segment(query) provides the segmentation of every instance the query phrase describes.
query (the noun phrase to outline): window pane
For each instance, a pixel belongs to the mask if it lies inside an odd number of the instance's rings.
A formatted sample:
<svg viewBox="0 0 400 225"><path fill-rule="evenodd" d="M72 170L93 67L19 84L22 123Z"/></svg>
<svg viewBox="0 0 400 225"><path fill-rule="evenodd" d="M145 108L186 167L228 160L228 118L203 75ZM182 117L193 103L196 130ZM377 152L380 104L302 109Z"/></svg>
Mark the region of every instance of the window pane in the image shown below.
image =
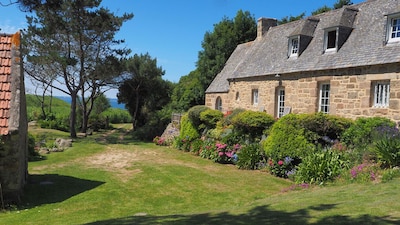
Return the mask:
<svg viewBox="0 0 400 225"><path fill-rule="evenodd" d="M327 39L328 39L327 42L327 49L336 48L336 30L328 32Z"/></svg>

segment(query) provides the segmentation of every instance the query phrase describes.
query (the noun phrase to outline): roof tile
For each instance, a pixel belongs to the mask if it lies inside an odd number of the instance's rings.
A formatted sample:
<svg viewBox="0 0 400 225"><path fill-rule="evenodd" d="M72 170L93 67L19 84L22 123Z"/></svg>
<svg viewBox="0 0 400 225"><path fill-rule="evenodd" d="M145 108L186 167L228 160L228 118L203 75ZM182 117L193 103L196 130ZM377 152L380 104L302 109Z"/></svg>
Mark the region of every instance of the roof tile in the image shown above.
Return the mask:
<svg viewBox="0 0 400 225"><path fill-rule="evenodd" d="M0 135L7 135L9 131L8 130L9 126L8 122L10 110L11 90L11 84L10 82L12 74L11 66L12 62L20 63L16 59L17 55L12 60L12 48L18 45L20 37L19 33L11 35L7 34L0 34Z"/></svg>

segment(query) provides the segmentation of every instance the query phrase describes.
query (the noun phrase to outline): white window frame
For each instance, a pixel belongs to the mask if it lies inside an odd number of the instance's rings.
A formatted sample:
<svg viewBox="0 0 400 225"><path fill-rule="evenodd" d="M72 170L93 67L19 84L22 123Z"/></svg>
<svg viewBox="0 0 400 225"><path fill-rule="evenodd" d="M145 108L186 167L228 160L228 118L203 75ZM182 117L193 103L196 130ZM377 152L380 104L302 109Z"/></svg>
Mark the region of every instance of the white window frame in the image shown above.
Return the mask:
<svg viewBox="0 0 400 225"><path fill-rule="evenodd" d="M325 113L328 114L330 110L330 83L321 83L319 87L319 112Z"/></svg>
<svg viewBox="0 0 400 225"><path fill-rule="evenodd" d="M373 84L373 107L378 108L385 108L389 107L390 95L390 81L386 80L382 80L384 81L375 81L371 84Z"/></svg>
<svg viewBox="0 0 400 225"><path fill-rule="evenodd" d="M388 16L387 27L387 43L400 42L400 14L396 14L394 15ZM395 37L392 36L395 35Z"/></svg>
<svg viewBox="0 0 400 225"><path fill-rule="evenodd" d="M222 99L219 95L216 99L215 109L221 111L222 111Z"/></svg>
<svg viewBox="0 0 400 225"><path fill-rule="evenodd" d="M299 53L300 41L299 36L297 36L289 38L289 57L297 57Z"/></svg>
<svg viewBox="0 0 400 225"><path fill-rule="evenodd" d="M324 51L327 52L337 52L338 46L338 27L336 27L334 28L327 29L325 30L324 39ZM335 32L335 34L334 38L335 38L334 42L334 47L331 47L330 44L331 36L329 35L333 32Z"/></svg>
<svg viewBox="0 0 400 225"><path fill-rule="evenodd" d="M254 105L258 105L259 101L259 93L258 89L252 89L252 104Z"/></svg>
<svg viewBox="0 0 400 225"><path fill-rule="evenodd" d="M285 91L284 87L281 87L277 89L277 117L280 118L283 116L284 116L285 106Z"/></svg>

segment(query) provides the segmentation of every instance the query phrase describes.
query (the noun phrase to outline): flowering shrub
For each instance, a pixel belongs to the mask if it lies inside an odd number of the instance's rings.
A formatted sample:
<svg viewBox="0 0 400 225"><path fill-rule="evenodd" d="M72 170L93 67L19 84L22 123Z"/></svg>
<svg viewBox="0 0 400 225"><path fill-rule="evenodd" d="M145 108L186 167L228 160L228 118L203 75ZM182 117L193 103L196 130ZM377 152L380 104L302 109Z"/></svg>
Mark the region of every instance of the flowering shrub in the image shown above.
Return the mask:
<svg viewBox="0 0 400 225"><path fill-rule="evenodd" d="M213 160L220 163L228 163L232 162L232 159L236 153L239 148L240 150L240 145L238 146L233 146L233 148L228 148L228 145L226 144L220 143L216 143L215 148L216 146L217 157Z"/></svg>
<svg viewBox="0 0 400 225"><path fill-rule="evenodd" d="M283 159L275 160L273 159L269 159L268 162L267 166L270 173L278 177L286 178L290 177L293 178L296 172L294 161L294 159L288 156Z"/></svg>
<svg viewBox="0 0 400 225"><path fill-rule="evenodd" d="M350 169L349 173L350 177L350 180L355 181L367 182L372 181L376 181L377 179L377 169L378 169L376 165L369 163L363 163L358 165L357 165Z"/></svg>
<svg viewBox="0 0 400 225"><path fill-rule="evenodd" d="M189 138L188 137L182 138L180 137L176 137L174 141L174 147L180 150L186 151L190 151L190 149L191 143Z"/></svg>
<svg viewBox="0 0 400 225"><path fill-rule="evenodd" d="M215 142L210 140L205 140L207 141L204 141L200 151L199 153L200 157L207 159L212 159L216 158L216 152L214 148L215 144Z"/></svg>
<svg viewBox="0 0 400 225"><path fill-rule="evenodd" d="M153 139L153 143L155 143L157 145L163 146L167 146L168 144L165 138L164 138L157 136Z"/></svg>

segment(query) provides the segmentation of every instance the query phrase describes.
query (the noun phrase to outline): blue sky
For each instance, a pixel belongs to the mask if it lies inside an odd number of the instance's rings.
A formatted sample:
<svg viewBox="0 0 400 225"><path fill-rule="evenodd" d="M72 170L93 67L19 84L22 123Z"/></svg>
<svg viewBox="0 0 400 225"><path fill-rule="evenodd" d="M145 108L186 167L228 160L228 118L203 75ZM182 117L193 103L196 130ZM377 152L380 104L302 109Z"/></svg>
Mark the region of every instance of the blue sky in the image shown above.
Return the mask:
<svg viewBox="0 0 400 225"><path fill-rule="evenodd" d="M134 13L134 18L123 25L116 38L126 40L125 45L132 50L132 54L149 53L153 58L157 58L158 65L162 67L165 71L164 79L177 82L181 76L186 75L195 68L198 55L205 32L213 30L213 25L219 23L224 16L233 19L238 10L249 11L257 19L261 17L267 17L280 19L291 15L296 16L303 12L308 16L316 9L324 5L332 6L337 0L283 0L277 1L271 0L153 0L102 0L102 6L108 8L117 15L125 13ZM26 27L25 17L26 13L20 12L16 5L5 7L0 6L0 33L13 33ZM114 98L116 94L116 90L107 92L107 96ZM364 0L351 0L356 4ZM26 88L29 94L29 83ZM8 0L0 0L0 2L8 2Z"/></svg>

